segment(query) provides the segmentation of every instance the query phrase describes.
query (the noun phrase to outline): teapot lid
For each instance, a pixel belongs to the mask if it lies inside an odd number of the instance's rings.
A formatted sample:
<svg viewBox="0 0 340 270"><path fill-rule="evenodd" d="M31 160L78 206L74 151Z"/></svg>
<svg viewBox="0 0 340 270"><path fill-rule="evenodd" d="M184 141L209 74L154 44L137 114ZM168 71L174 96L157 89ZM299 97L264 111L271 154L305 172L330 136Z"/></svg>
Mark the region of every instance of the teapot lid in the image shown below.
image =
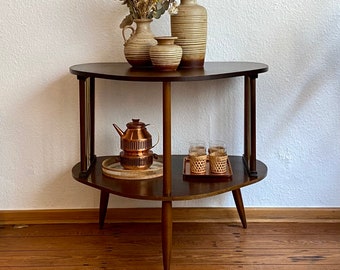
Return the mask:
<svg viewBox="0 0 340 270"><path fill-rule="evenodd" d="M140 122L140 119L132 119L132 122L127 123L126 125L128 129L136 129L145 128L146 124L142 122Z"/></svg>

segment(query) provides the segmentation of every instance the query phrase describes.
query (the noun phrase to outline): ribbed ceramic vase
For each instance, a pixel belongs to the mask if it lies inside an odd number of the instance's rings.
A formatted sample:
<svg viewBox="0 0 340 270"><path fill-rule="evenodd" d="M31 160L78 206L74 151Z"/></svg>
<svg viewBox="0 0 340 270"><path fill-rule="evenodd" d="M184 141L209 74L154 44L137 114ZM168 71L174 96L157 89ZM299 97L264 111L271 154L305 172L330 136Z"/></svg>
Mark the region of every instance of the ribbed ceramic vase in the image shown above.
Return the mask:
<svg viewBox="0 0 340 270"><path fill-rule="evenodd" d="M178 8L178 13L171 16L171 30L172 36L178 37L176 44L181 46L183 50L182 61L181 59L180 67L187 68L199 68L204 66L205 55L206 51L207 29L207 12L205 8L197 4L197 0L181 0L181 3Z"/></svg>
<svg viewBox="0 0 340 270"><path fill-rule="evenodd" d="M152 65L151 60L149 54L150 47L156 45L157 43L151 30L150 25L152 21L151 19L134 19L136 26L135 28L129 25L124 27L122 31L123 37L125 42L124 47L124 51L125 57L129 64L134 67L147 67ZM130 30L131 34L128 39L126 36Z"/></svg>
<svg viewBox="0 0 340 270"><path fill-rule="evenodd" d="M182 48L174 43L177 37L162 36L164 37L156 37L158 44L150 48L150 57L153 65L156 70L165 71L175 71L179 65L181 60L182 54Z"/></svg>

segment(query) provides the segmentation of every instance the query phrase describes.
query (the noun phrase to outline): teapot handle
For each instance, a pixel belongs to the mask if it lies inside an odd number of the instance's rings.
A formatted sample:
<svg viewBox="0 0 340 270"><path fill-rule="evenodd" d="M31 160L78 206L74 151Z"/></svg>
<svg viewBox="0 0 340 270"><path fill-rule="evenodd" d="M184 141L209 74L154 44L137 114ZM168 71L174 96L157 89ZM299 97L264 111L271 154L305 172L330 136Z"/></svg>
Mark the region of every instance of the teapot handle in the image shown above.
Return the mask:
<svg viewBox="0 0 340 270"><path fill-rule="evenodd" d="M149 149L151 149L158 145L160 138L160 134L158 129L156 129L158 128L153 125L148 124L149 127L151 127L151 126L155 128L157 132L158 137L157 135L157 142Z"/></svg>
<svg viewBox="0 0 340 270"><path fill-rule="evenodd" d="M126 44L129 38L134 35L135 31L135 28L130 25L125 26L122 30L122 35L124 40L124 44ZM130 29L131 31L130 37L128 38L126 38L126 30L127 30Z"/></svg>

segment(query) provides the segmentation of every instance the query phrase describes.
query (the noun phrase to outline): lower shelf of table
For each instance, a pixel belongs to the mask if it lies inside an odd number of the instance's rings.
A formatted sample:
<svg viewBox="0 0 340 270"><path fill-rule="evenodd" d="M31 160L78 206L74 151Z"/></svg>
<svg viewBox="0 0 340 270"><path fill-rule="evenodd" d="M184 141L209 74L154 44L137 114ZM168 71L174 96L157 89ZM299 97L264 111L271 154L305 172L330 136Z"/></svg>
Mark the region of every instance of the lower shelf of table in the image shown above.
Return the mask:
<svg viewBox="0 0 340 270"><path fill-rule="evenodd" d="M101 164L108 156L97 157L96 161L87 177L81 177L80 168L80 162L73 167L72 172L74 178L81 183L88 185L97 189L121 196L131 198L147 200L167 201L188 200L197 199L216 195L241 188L245 186L253 184L265 178L267 174L267 167L263 162L256 160L257 172L257 177L250 177L246 170L241 156L229 156L230 161L233 173L232 177L223 181L214 181L214 178L209 181L187 181L183 179L183 155L174 155L172 158L172 192L171 196L163 196L163 177L143 180L123 180L111 178L102 174L102 169Z"/></svg>

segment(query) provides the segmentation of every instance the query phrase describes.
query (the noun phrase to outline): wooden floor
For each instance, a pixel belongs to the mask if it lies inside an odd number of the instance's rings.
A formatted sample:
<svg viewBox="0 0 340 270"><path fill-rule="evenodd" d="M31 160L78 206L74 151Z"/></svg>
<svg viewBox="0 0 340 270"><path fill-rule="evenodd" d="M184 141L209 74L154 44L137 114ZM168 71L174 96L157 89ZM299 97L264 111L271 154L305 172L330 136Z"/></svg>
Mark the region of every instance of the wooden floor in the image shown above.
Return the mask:
<svg viewBox="0 0 340 270"><path fill-rule="evenodd" d="M309 270L322 269L320 270L340 269L340 224L332 223L249 223L247 229L240 228L240 224L210 223L174 223L174 230L172 259L171 270L194 270L245 269L268 270L279 269L300 270L304 269ZM161 243L161 226L157 223L130 223L128 224L106 224L103 230L99 230L97 224L22 225L8 225L0 226L0 269L92 269L141 270L162 270Z"/></svg>

